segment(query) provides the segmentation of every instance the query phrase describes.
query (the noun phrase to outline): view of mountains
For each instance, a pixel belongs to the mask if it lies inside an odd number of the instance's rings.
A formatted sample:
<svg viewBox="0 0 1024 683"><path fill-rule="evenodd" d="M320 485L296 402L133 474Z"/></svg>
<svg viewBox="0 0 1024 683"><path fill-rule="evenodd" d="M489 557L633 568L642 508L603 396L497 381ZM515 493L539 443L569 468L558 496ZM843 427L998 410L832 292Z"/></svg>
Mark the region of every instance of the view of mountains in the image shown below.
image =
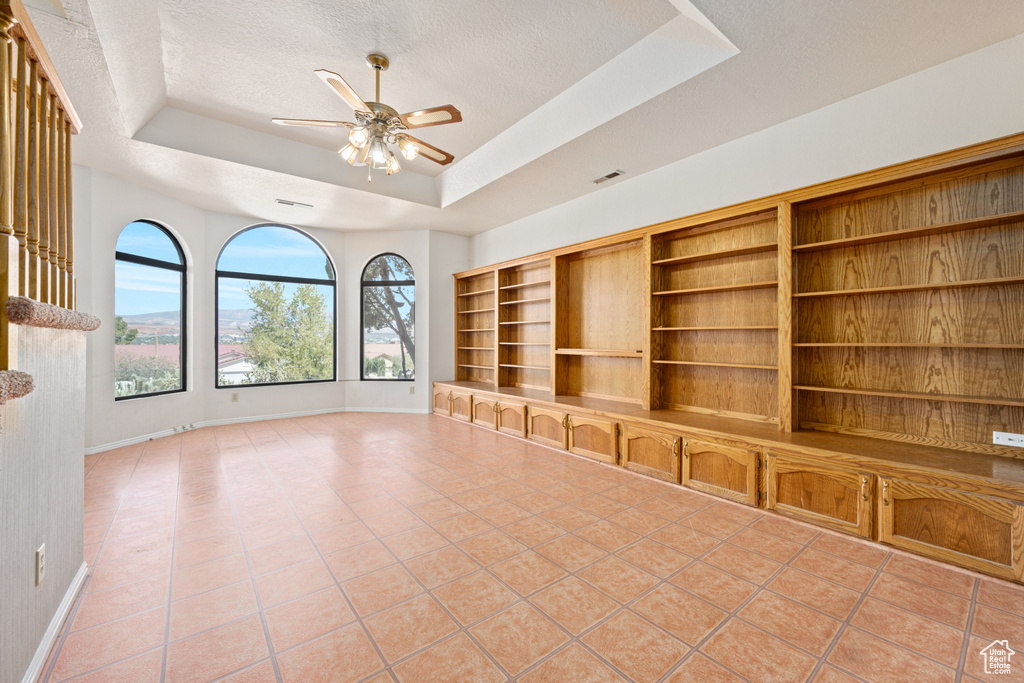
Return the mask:
<svg viewBox="0 0 1024 683"><path fill-rule="evenodd" d="M155 329L173 329L177 330L180 326L180 311L164 311L126 316L122 316L129 326L138 328ZM219 326L220 332L245 331L253 313L252 309L220 309Z"/></svg>

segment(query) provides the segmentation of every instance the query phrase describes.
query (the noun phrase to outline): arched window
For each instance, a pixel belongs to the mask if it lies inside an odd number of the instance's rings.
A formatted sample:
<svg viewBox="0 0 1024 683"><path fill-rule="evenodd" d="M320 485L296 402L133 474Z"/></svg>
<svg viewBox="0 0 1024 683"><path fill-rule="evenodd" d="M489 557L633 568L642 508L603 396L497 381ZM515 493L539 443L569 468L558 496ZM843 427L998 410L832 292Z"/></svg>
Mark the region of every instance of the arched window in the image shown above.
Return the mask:
<svg viewBox="0 0 1024 683"><path fill-rule="evenodd" d="M415 375L415 277L412 267L404 258L395 254L387 253L373 258L363 270L361 281L362 319L362 358L361 379L366 380L413 380Z"/></svg>
<svg viewBox="0 0 1024 683"><path fill-rule="evenodd" d="M216 387L226 387L330 381L335 380L335 272L330 259L317 242L297 229L276 225L262 225L243 230L228 241L219 255L216 272L217 346Z"/></svg>
<svg viewBox="0 0 1024 683"><path fill-rule="evenodd" d="M115 245L115 399L119 400L181 391L185 390L186 362L185 342L186 300L186 261L179 243L166 228L150 221L135 221L123 228Z"/></svg>

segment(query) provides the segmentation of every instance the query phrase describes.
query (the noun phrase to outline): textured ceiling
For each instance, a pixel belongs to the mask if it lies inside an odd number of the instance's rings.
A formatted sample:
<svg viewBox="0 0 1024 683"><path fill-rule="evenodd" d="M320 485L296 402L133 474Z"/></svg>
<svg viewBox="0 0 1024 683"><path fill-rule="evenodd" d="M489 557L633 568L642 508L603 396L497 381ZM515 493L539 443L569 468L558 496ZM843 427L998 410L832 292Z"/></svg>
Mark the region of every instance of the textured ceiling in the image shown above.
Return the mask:
<svg viewBox="0 0 1024 683"><path fill-rule="evenodd" d="M588 181L617 168L635 176L1024 32L1024 3L1019 0L829 0L574 0L340 1L62 0L63 17L49 0L31 0L30 11L86 127L75 143L75 160L206 209L319 227L343 229L435 229L471 235L600 189ZM270 125L269 117L351 119L351 111L311 73L316 67L339 71L366 100L373 97L373 75L363 62L369 52L385 53L393 64L382 76L382 100L401 111L452 103L464 113L464 123L422 129L417 136L456 155L456 163L444 168L422 159L404 163L403 173L366 182L366 170L349 168L334 153L343 143L342 131L284 128ZM277 196L315 205L313 209L286 208L273 203Z"/></svg>

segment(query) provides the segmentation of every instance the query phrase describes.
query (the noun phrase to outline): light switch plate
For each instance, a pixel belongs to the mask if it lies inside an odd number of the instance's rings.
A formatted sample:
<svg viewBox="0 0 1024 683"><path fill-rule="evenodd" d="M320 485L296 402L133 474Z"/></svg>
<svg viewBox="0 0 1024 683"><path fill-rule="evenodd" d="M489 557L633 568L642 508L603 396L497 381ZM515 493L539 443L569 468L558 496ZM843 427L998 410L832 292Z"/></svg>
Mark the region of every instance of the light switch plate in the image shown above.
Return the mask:
<svg viewBox="0 0 1024 683"><path fill-rule="evenodd" d="M993 431L993 443L997 445L1001 445L1024 448L1024 435L1021 434Z"/></svg>

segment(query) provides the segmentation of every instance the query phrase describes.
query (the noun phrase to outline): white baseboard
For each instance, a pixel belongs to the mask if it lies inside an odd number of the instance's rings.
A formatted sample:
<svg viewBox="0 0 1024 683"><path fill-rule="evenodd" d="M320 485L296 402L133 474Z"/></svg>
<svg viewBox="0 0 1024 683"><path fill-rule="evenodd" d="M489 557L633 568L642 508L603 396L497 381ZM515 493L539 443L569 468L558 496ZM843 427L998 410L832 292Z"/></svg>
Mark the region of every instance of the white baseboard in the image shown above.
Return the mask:
<svg viewBox="0 0 1024 683"><path fill-rule="evenodd" d="M23 678L21 683L33 683L39 678L48 656L68 617L88 574L88 564L83 561L65 594L47 629Z"/></svg>
<svg viewBox="0 0 1024 683"><path fill-rule="evenodd" d="M372 407L365 408L349 407L347 408L333 408L255 416L247 416L201 421L193 423L195 429L204 427L219 426L266 420L284 419L332 413L349 412L392 413L429 414L431 409L399 409ZM89 455L105 451L132 445L154 439L181 433L181 429L166 429L160 431L84 448L84 454Z"/></svg>

